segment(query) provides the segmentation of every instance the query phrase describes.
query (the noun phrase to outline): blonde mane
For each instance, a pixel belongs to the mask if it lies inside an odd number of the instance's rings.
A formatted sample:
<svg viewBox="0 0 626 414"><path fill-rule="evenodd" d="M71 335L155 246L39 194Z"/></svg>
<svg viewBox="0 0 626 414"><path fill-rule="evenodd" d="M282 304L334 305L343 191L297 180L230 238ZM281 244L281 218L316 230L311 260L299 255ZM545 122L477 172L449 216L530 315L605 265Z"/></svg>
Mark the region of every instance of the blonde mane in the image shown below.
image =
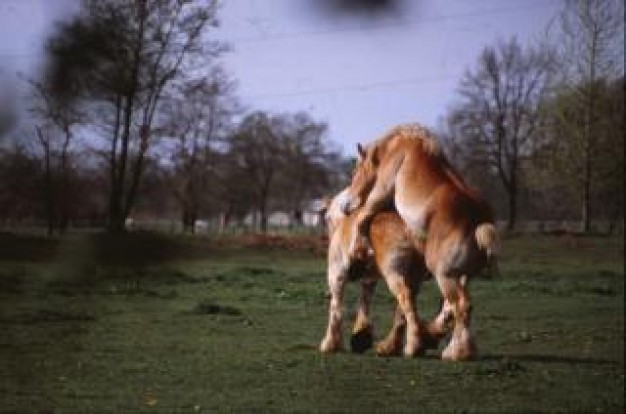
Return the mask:
<svg viewBox="0 0 626 414"><path fill-rule="evenodd" d="M418 123L409 123L407 124L401 124L393 128L371 144L368 148L374 148L383 146L395 138L414 140L421 142L421 148L425 154L435 160L455 186L464 192L468 192L473 195L476 191L468 186L456 169L449 161L442 150L438 141L434 134L426 127Z"/></svg>
<svg viewBox="0 0 626 414"><path fill-rule="evenodd" d="M429 155L438 157L442 155L442 151L436 138L429 129L422 125L417 123L409 123L396 126L387 132L381 137L374 141L368 148L378 147L394 138L394 137L420 141L425 152Z"/></svg>

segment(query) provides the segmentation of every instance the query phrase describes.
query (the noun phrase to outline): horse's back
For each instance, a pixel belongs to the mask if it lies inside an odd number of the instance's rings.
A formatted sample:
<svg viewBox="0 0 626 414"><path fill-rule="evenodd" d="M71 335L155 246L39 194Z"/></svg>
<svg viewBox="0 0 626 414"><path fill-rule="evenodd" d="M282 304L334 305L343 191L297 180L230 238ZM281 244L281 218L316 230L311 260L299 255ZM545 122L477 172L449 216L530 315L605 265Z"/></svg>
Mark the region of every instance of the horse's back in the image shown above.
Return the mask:
<svg viewBox="0 0 626 414"><path fill-rule="evenodd" d="M398 214L394 211L386 211L377 214L372 220L370 227L370 239L374 250L387 250L393 247L404 247L411 244L404 223Z"/></svg>

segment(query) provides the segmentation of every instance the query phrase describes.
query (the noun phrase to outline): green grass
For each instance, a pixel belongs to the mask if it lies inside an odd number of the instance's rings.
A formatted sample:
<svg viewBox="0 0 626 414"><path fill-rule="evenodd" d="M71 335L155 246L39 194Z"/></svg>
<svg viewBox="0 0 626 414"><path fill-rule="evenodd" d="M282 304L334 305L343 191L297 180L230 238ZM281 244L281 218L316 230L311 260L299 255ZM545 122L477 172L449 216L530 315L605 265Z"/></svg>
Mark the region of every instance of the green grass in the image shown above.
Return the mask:
<svg viewBox="0 0 626 414"><path fill-rule="evenodd" d="M498 278L473 282L471 288L475 306L475 325L481 356L477 362L443 363L433 351L421 359L378 358L373 353L322 355L316 350L326 325L325 256L300 250L252 249L214 240L134 235L123 239L99 236L84 236L51 241L0 235L0 411L39 412L245 412L624 412L624 248L622 239L598 238L517 237L505 240ZM376 335L381 337L390 325L393 302L384 284L379 286L373 306ZM439 294L433 282L426 283L419 299L419 310L428 318L435 312ZM355 306L357 284L348 287L346 320Z"/></svg>

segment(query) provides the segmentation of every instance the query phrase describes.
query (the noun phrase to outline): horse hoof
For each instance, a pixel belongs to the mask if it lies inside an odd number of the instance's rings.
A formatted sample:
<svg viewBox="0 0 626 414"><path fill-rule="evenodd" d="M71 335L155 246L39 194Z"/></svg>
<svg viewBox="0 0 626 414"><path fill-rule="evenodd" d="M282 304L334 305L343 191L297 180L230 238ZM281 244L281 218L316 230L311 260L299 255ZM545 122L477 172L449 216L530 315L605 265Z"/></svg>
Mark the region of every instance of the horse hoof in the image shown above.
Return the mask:
<svg viewBox="0 0 626 414"><path fill-rule="evenodd" d="M382 341L377 344L376 348L376 352L377 356L385 357L392 356L399 356L401 352L401 348L395 344L391 344L387 341Z"/></svg>
<svg viewBox="0 0 626 414"><path fill-rule="evenodd" d="M369 263L364 260L354 258L350 260L350 264L347 271L348 276L348 280L355 281L361 279L365 274L369 267Z"/></svg>
<svg viewBox="0 0 626 414"><path fill-rule="evenodd" d="M425 350L430 349L436 350L439 346L439 338L436 337L432 335L426 334L421 337L422 344Z"/></svg>
<svg viewBox="0 0 626 414"><path fill-rule="evenodd" d="M370 328L366 328L352 334L350 340L350 345L352 353L363 353L369 349L373 346L373 335Z"/></svg>
<svg viewBox="0 0 626 414"><path fill-rule="evenodd" d="M325 353L331 353L341 351L342 348L341 343L326 339L325 338L320 345L320 352Z"/></svg>
<svg viewBox="0 0 626 414"><path fill-rule="evenodd" d="M477 355L477 350L476 345L472 342L464 344L452 344L452 343L445 348L441 356L442 360L451 361L467 361L476 359Z"/></svg>
<svg viewBox="0 0 626 414"><path fill-rule="evenodd" d="M417 346L405 347L404 352L404 356L408 358L419 357L424 355L426 350L423 346Z"/></svg>

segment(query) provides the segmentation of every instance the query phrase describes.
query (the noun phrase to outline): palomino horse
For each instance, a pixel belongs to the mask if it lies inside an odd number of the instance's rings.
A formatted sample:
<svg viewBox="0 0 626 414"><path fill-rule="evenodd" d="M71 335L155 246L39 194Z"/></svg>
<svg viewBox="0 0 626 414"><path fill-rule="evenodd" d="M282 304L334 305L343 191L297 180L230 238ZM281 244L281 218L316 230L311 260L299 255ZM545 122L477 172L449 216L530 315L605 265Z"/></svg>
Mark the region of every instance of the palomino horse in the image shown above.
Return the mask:
<svg viewBox="0 0 626 414"><path fill-rule="evenodd" d="M356 228L351 243L350 254L357 257L362 254L368 233L376 213L392 202L411 233L414 244L423 254L426 266L435 277L443 296L452 306L454 321L454 329L450 342L441 355L444 360L462 360L474 358L476 347L470 332L470 298L465 285L468 277L476 273L489 264L495 264L495 258L499 252L499 239L490 208L484 199L466 185L449 163L428 131L419 125L406 125L397 127L365 149L358 145L360 159L355 169L351 184L342 195L341 208L346 214L358 209L356 216Z"/></svg>
<svg viewBox="0 0 626 414"><path fill-rule="evenodd" d="M342 349L341 329L343 292L346 282L357 277L361 277L361 294L353 333L352 350L365 351L362 345L355 349L355 337L360 336L371 343L372 327L369 321L369 305L377 279L383 278L398 301L391 330L385 339L377 344L377 354L382 355L395 355L400 353L405 341L405 354L411 355L418 350L414 343L423 343L436 348L439 339L446 334L446 323L451 315L450 306L444 303L439 314L432 323L424 326L417 316L415 300L421 281L429 277L421 255L414 247L402 221L395 211L380 212L372 221L369 233L373 248L373 254L367 267L361 266L362 275L354 275L355 262L349 256L349 245L354 229L356 214L347 216L342 213L337 202L343 196L337 196L327 207L326 215L329 237L328 262L328 284L331 297L329 309L329 319L326 334L320 346L321 352L333 352Z"/></svg>

